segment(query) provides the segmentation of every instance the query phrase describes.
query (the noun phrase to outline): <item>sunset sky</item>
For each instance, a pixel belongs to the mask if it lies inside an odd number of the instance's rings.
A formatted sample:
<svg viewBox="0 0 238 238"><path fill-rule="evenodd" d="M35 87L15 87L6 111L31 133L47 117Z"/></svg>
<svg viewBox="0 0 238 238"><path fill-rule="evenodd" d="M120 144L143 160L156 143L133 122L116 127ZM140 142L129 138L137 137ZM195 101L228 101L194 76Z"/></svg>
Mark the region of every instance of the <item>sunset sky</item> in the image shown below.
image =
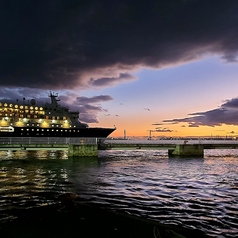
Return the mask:
<svg viewBox="0 0 238 238"><path fill-rule="evenodd" d="M39 101L48 101L49 91L58 92L61 103L81 112L80 119L91 127L118 127L111 137L123 137L125 129L128 136L148 136L151 129L153 136L234 136L238 134L238 1L232 0L171 0L135 1L131 0L109 1L53 0L43 1L25 0L21 1L4 0L0 2L0 98L8 99L35 98Z"/></svg>

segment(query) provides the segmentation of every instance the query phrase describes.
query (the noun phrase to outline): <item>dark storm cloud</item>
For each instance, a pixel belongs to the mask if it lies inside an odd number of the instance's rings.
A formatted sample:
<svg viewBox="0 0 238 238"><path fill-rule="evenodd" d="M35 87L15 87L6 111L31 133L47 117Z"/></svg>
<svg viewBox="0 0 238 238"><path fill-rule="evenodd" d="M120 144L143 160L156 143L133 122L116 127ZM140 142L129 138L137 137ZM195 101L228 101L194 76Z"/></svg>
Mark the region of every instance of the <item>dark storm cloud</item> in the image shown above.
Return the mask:
<svg viewBox="0 0 238 238"><path fill-rule="evenodd" d="M219 126L223 124L230 125L238 125L238 119L237 121L238 115L238 98L234 98L230 100L225 101L227 102L223 104L222 104L220 108L215 109L204 112L199 112L188 114L192 117L189 117L178 119L165 120L162 122L175 124L182 123L188 123L189 127L210 126Z"/></svg>
<svg viewBox="0 0 238 238"><path fill-rule="evenodd" d="M175 131L167 128L165 128L159 127L155 129L154 132L173 132Z"/></svg>
<svg viewBox="0 0 238 238"><path fill-rule="evenodd" d="M135 78L135 77L127 73L123 73L125 74L120 74L119 77L108 77L96 79L96 80L92 78L90 80L90 84L93 86L107 86L116 84L126 81L134 80Z"/></svg>
<svg viewBox="0 0 238 238"><path fill-rule="evenodd" d="M81 103L79 104L92 103L100 103L98 102L113 100L113 98L111 96L107 95L101 95L99 96L95 96L90 98L86 97L82 96L84 97L77 97L77 102Z"/></svg>
<svg viewBox="0 0 238 238"><path fill-rule="evenodd" d="M141 67L152 67L157 68L173 64L178 64L196 59L208 53L213 54L219 54L224 59L231 62L237 62L238 38L238 2L233 0L209 0L203 1L195 0L191 1L177 0L164 1L160 0L143 1L123 0L119 1L69 0L54 0L42 1L26 0L22 1L2 0L0 4L0 82L2 87L26 87L39 89L72 89L76 87L86 88L107 86L133 79L131 72Z"/></svg>
<svg viewBox="0 0 238 238"><path fill-rule="evenodd" d="M98 123L97 114L100 112L107 112L107 110L101 107L100 103L112 100L114 99L111 96L107 95L98 95L100 96L88 97L77 97L74 103L74 107L76 107L76 109L80 111L80 120L87 123Z"/></svg>

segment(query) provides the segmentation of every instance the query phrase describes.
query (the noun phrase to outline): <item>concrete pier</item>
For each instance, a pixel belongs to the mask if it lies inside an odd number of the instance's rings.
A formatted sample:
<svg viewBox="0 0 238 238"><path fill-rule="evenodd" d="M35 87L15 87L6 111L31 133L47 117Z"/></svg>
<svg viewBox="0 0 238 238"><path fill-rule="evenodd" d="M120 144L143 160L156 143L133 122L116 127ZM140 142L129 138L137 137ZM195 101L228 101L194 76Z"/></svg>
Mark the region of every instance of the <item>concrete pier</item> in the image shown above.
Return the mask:
<svg viewBox="0 0 238 238"><path fill-rule="evenodd" d="M204 146L200 144L179 144L177 145L176 145L175 149L169 149L168 152L169 156L199 156L203 157L204 155Z"/></svg>
<svg viewBox="0 0 238 238"><path fill-rule="evenodd" d="M72 145L68 145L68 156L71 157L91 157L98 156L98 145L82 144L70 144Z"/></svg>

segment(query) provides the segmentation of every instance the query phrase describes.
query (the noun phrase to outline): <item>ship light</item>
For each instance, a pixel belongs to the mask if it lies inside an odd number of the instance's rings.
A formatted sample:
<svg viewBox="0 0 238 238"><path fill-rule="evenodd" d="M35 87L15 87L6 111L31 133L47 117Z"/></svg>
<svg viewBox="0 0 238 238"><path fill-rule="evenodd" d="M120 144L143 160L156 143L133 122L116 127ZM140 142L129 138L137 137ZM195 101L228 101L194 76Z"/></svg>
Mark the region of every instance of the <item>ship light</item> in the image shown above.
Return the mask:
<svg viewBox="0 0 238 238"><path fill-rule="evenodd" d="M55 123L55 120L52 120L52 123Z"/></svg>
<svg viewBox="0 0 238 238"><path fill-rule="evenodd" d="M42 119L39 119L39 123L43 122L42 121Z"/></svg>
<svg viewBox="0 0 238 238"><path fill-rule="evenodd" d="M8 117L5 117L5 120L8 120Z"/></svg>

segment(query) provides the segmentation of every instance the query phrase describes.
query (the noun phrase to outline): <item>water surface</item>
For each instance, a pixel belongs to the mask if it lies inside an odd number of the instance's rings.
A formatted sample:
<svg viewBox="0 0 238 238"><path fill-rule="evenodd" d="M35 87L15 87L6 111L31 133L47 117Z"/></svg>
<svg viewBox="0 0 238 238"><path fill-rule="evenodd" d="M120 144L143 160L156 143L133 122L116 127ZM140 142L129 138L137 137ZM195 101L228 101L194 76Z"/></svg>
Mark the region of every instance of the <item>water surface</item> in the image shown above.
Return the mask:
<svg viewBox="0 0 238 238"><path fill-rule="evenodd" d="M78 159L68 158L66 151L18 151L12 152L0 151L0 216L1 222L10 222L14 217L14 211L16 210L58 203L58 195L65 192L75 192L80 194L82 200L90 204L96 204L101 207L105 207L110 210L122 211L126 213L158 221L167 224L176 224L184 227L200 229L210 236L217 237L235 237L238 231L238 150L206 150L204 158L168 158L167 151L163 150L113 150L109 151L99 151L99 158L84 158Z"/></svg>

